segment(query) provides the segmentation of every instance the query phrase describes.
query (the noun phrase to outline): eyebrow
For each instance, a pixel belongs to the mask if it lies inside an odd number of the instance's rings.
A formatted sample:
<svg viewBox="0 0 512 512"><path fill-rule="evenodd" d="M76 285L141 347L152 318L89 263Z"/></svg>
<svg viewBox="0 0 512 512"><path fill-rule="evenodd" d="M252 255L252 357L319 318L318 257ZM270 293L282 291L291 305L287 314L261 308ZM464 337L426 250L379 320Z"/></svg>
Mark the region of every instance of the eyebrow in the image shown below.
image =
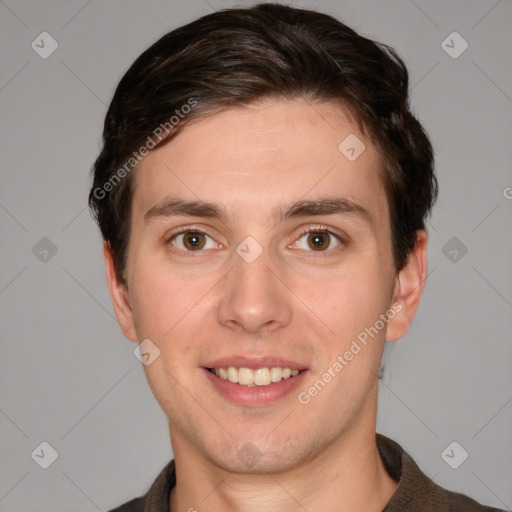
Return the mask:
<svg viewBox="0 0 512 512"><path fill-rule="evenodd" d="M343 197L331 197L312 200L300 200L284 208L280 206L273 214L275 224L290 219L312 216L333 215L345 215L363 221L371 227L374 227L374 220L368 210L356 203ZM231 217L226 208L222 205L196 200L171 199L165 200L149 209L144 216L146 222L158 217L186 216L216 219L227 222Z"/></svg>

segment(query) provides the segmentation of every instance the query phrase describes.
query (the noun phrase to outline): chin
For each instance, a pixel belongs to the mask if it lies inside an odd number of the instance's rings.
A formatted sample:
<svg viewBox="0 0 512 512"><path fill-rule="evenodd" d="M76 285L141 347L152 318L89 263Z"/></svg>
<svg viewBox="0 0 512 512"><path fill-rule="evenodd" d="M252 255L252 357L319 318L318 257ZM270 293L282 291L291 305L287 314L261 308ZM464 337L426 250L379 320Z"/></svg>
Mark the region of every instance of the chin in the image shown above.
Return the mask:
<svg viewBox="0 0 512 512"><path fill-rule="evenodd" d="M209 450L207 449L208 457L213 464L226 471L237 474L251 474L258 475L283 473L292 470L313 459L323 448L306 440L301 441L295 437L292 442L287 434L287 442L277 438L272 442L265 439L266 435L261 435L255 442L249 441L247 437L237 440L232 439L223 445L216 444Z"/></svg>

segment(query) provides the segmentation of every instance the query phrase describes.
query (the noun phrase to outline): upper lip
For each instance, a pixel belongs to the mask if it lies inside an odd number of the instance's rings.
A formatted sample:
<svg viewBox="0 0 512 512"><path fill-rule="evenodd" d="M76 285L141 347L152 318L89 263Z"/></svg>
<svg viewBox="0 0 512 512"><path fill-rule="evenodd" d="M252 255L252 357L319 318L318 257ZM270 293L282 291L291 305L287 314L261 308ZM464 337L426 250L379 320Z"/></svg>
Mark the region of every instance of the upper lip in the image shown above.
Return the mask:
<svg viewBox="0 0 512 512"><path fill-rule="evenodd" d="M292 370L303 370L308 368L306 366L297 362L276 357L271 356L263 357L232 356L230 357L223 357L204 364L204 367L209 369L214 368L227 368L231 366L237 368L246 368L253 369L277 367L288 368Z"/></svg>

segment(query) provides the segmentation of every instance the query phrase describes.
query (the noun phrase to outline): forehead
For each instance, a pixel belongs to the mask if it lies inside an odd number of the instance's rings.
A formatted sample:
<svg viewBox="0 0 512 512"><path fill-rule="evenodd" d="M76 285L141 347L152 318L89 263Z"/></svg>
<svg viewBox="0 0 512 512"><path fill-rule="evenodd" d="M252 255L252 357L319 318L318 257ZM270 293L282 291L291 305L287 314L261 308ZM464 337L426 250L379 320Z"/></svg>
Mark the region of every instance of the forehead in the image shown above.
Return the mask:
<svg viewBox="0 0 512 512"><path fill-rule="evenodd" d="M249 212L275 220L283 206L302 200L331 197L342 197L356 204L364 205L374 219L387 218L388 210L383 184L380 160L374 146L361 132L356 122L348 116L345 110L332 103L311 103L299 100L283 100L229 109L189 123L177 137L144 158L135 172L133 208L133 218L142 217L153 207L171 196L193 201L200 201L218 204L228 216L238 217ZM255 219L245 218L249 223Z"/></svg>

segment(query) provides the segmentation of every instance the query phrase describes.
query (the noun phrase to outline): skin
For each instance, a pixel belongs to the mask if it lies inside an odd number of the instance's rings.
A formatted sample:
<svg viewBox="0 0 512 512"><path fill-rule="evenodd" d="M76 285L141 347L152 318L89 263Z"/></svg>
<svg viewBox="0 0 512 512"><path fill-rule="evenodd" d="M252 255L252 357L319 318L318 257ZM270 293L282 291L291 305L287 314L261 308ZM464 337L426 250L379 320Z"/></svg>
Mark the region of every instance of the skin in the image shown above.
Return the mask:
<svg viewBox="0 0 512 512"><path fill-rule="evenodd" d="M344 511L381 511L397 487L383 466L375 443L378 373L385 340L395 341L405 334L418 306L426 277L426 233L418 230L416 248L399 274L393 267L389 211L381 180L378 152L343 109L331 103L311 103L305 100L274 100L228 110L189 124L174 140L145 157L136 171L131 230L126 269L127 287L117 280L108 244L104 245L107 279L117 318L126 337L136 343L148 338L160 349L160 356L144 370L155 397L167 416L178 478L170 498L172 511L240 511L273 510ZM374 324L394 303L402 309L307 405L299 403L296 392L265 406L240 406L221 396L205 376L201 366L216 358L237 355L272 355L302 363L309 370L299 391L307 391L349 347L358 334ZM334 214L277 220L273 213L295 201L343 197L367 209L372 219L371 225L355 215ZM175 216L143 217L148 210L170 197L223 204L231 216L227 219ZM354 133L367 147L352 163L338 149L339 143ZM201 250L186 249L183 236L171 237L183 225L204 231ZM264 252L250 264L236 253L236 247L248 236L254 237ZM262 455L250 469L236 455L246 443L253 443ZM322 227L342 236L343 242L324 234L322 251L311 243L312 235Z"/></svg>

